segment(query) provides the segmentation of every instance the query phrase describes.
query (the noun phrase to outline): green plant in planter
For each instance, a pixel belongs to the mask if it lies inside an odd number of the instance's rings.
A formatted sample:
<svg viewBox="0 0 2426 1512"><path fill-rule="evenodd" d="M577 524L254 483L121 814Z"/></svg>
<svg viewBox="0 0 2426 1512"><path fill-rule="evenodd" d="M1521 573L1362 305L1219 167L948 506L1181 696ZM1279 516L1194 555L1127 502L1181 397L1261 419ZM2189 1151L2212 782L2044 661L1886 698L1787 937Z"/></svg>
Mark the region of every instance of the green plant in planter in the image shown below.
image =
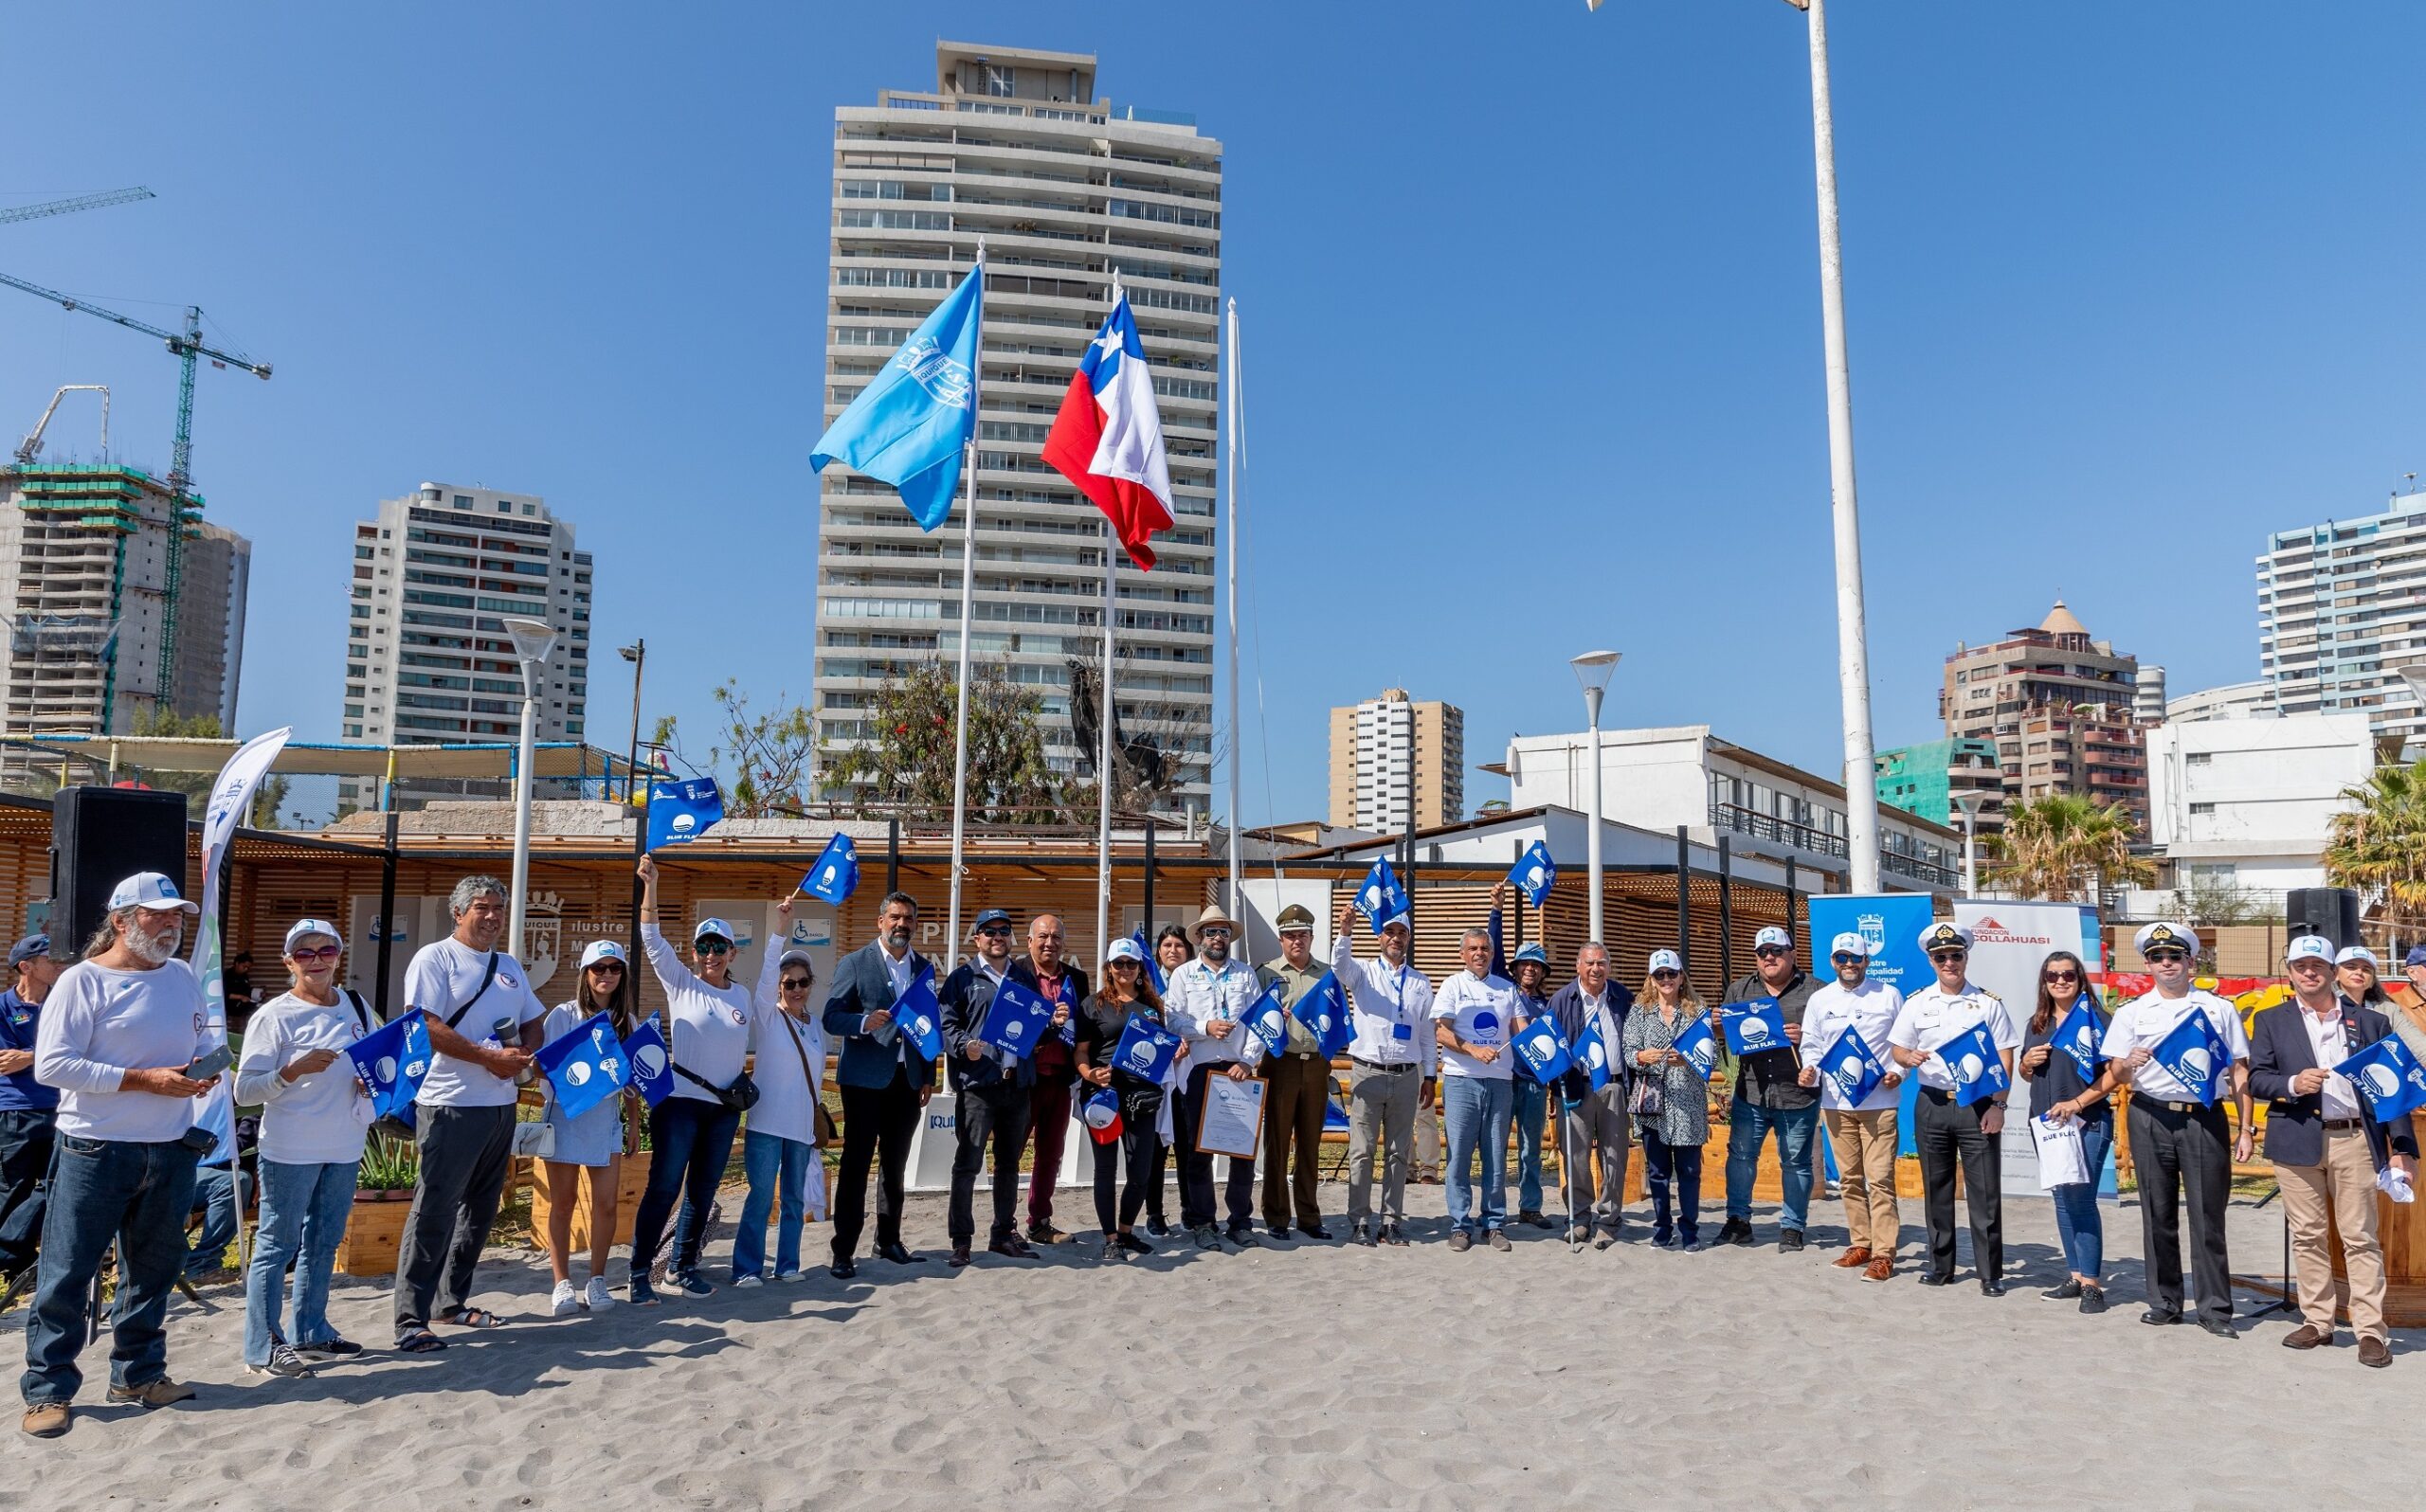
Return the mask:
<svg viewBox="0 0 2426 1512"><path fill-rule="evenodd" d="M386 1133L373 1132L369 1137L357 1172L357 1191L403 1191L415 1187L418 1178L418 1151L412 1143Z"/></svg>

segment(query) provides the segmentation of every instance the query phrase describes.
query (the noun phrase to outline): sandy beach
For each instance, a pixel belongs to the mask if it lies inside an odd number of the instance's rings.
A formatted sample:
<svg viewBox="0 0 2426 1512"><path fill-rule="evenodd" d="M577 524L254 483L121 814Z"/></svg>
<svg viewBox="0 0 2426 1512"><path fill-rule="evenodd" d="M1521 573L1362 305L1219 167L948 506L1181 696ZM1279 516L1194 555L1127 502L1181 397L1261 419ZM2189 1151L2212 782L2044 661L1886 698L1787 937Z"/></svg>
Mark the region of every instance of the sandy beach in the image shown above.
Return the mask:
<svg viewBox="0 0 2426 1512"><path fill-rule="evenodd" d="M155 1413L100 1406L105 1345L87 1352L86 1409L64 1440L10 1439L0 1460L0 1505L38 1508L692 1508L1097 1505L1134 1495L1179 1505L1466 1508L1506 1498L1590 1499L1620 1506L2246 1508L2273 1502L2355 1506L2426 1471L2414 1406L2426 1383L2419 1336L2396 1332L2393 1370L2363 1370L2345 1331L2332 1351L2282 1350L2284 1317L2244 1322L2238 1342L2142 1324L2137 1209L2109 1210L2113 1308L2095 1319L2036 1293L2060 1277L2051 1207L2036 1196L2007 1202L2010 1295L1989 1300L1970 1285L1865 1284L1827 1263L1843 1237L1837 1207L1817 1205L1811 1249L1777 1253L1771 1207L1755 1213L1762 1245L1682 1255L1635 1241L1574 1254L1551 1233L1520 1229L1513 1254L1447 1251L1439 1187L1412 1190L1419 1244L1400 1251L1299 1242L1219 1257L1163 1249L1128 1266L1103 1263L1091 1234L1031 1264L984 1257L963 1273L945 1267L942 1200L912 1198L907 1237L930 1258L911 1269L866 1260L848 1285L826 1276L601 1317L548 1318L545 1261L526 1251L492 1251L486 1294L512 1321L424 1359L375 1354L299 1382L252 1382L240 1369L241 1294L229 1284L172 1313L171 1367L200 1397ZM339 1279L331 1315L351 1338L386 1344L387 1287ZM2274 1269L2280 1249L2278 1208L2233 1212L2235 1268ZM4 1345L19 1359L22 1308ZM1908 1205L1905 1265L1919 1240Z"/></svg>

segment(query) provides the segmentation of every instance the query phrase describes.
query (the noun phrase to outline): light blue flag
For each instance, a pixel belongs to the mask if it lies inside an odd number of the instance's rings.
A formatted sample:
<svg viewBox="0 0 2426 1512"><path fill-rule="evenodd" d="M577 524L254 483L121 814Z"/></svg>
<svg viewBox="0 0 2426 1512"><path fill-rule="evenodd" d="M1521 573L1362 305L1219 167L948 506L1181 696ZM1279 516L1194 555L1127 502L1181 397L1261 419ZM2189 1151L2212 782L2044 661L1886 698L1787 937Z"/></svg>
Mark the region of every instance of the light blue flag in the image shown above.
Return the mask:
<svg viewBox="0 0 2426 1512"><path fill-rule="evenodd" d="M1546 844L1537 840L1521 855L1505 878L1519 889L1530 905L1539 909L1550 892L1559 871Z"/></svg>
<svg viewBox="0 0 2426 1512"><path fill-rule="evenodd" d="M933 531L947 520L960 476L964 448L976 431L976 371L979 354L984 263L973 268L826 430L810 454L813 471L837 460L896 488L906 508L925 531Z"/></svg>
<svg viewBox="0 0 2426 1512"><path fill-rule="evenodd" d="M837 834L829 840L818 858L802 880L800 891L806 895L837 907L842 906L855 891L859 877L859 865L853 841L847 835Z"/></svg>

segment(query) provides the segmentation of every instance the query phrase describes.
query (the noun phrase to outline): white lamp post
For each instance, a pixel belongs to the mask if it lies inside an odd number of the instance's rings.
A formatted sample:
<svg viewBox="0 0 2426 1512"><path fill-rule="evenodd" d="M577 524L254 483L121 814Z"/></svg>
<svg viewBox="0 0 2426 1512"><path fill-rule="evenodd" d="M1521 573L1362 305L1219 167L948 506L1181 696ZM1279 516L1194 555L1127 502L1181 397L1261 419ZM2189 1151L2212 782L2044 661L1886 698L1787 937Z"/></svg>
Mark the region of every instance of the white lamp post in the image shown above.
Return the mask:
<svg viewBox="0 0 2426 1512"><path fill-rule="evenodd" d="M1949 793L1950 801L1961 813L1964 836L1963 884L1964 896L1977 896L1978 881L1974 835L1977 815L1988 797L1986 793L1975 789Z"/></svg>
<svg viewBox="0 0 2426 1512"><path fill-rule="evenodd" d="M2407 662L2393 669L2418 703L2422 712L2426 712L2426 660ZM2409 743L2404 741L2404 750Z"/></svg>
<svg viewBox="0 0 2426 1512"><path fill-rule="evenodd" d="M1602 763L1600 737L1601 715L1604 691L1621 654L1599 649L1571 657L1570 664L1584 690L1587 711L1589 777L1588 781L1587 857L1590 940L1606 945L1603 929L1603 898Z"/></svg>
<svg viewBox="0 0 2426 1512"><path fill-rule="evenodd" d="M534 777L536 707L543 690L544 664L557 634L545 621L523 617L506 617L501 621L513 643L520 667L524 687L516 773L516 820L509 901L508 953L518 958L524 946L525 908L528 886Z"/></svg>

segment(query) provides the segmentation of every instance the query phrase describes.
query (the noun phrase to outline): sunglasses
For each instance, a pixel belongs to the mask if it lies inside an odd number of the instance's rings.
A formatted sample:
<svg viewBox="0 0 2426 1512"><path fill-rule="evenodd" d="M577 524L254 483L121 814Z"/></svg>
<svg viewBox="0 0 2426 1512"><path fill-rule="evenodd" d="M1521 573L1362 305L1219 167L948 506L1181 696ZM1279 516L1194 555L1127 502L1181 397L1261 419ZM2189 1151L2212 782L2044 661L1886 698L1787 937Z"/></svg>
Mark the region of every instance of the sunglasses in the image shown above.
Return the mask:
<svg viewBox="0 0 2426 1512"><path fill-rule="evenodd" d="M1209 926L1199 930L1199 939L1210 939L1214 938L1226 939L1231 938L1233 932L1228 927Z"/></svg>
<svg viewBox="0 0 2426 1512"><path fill-rule="evenodd" d="M696 943L694 946L695 954L703 955L726 955L731 953L733 947L731 942L713 937Z"/></svg>
<svg viewBox="0 0 2426 1512"><path fill-rule="evenodd" d="M1116 970L1127 970L1133 971L1141 969L1141 963L1128 958L1116 958L1109 963L1111 968Z"/></svg>
<svg viewBox="0 0 2426 1512"><path fill-rule="evenodd" d="M299 963L335 960L341 955L343 946L332 945L315 948L298 948L289 952L290 959Z"/></svg>
<svg viewBox="0 0 2426 1512"><path fill-rule="evenodd" d="M2189 961L2189 953L2185 950L2178 948L2158 948L2145 952L2145 959L2151 963L2177 963Z"/></svg>
<svg viewBox="0 0 2426 1512"><path fill-rule="evenodd" d="M1790 952L1786 947L1775 946L1762 946L1756 948L1754 953L1757 958L1765 959L1787 956Z"/></svg>
<svg viewBox="0 0 2426 1512"><path fill-rule="evenodd" d="M587 968L590 972L622 974L625 968L621 962L608 960L593 963Z"/></svg>
<svg viewBox="0 0 2426 1512"><path fill-rule="evenodd" d="M1930 951L1928 958L1932 963L1959 962L1966 959L1967 951L1958 950Z"/></svg>
<svg viewBox="0 0 2426 1512"><path fill-rule="evenodd" d="M1838 952L1831 956L1832 964L1843 964L1865 961L1866 957L1848 952Z"/></svg>
<svg viewBox="0 0 2426 1512"><path fill-rule="evenodd" d="M2076 970L2065 968L2055 968L2044 973L2043 980L2050 981L2076 981L2081 974Z"/></svg>
<svg viewBox="0 0 2426 1512"><path fill-rule="evenodd" d="M1677 979L1680 974L1676 971L1666 969L1651 972L1652 979L1656 981L1666 981Z"/></svg>
<svg viewBox="0 0 2426 1512"><path fill-rule="evenodd" d="M811 979L806 978L792 979L787 978L780 981L781 989L788 991L806 991L811 984Z"/></svg>
<svg viewBox="0 0 2426 1512"><path fill-rule="evenodd" d="M980 937L994 937L1008 938L1013 932L1007 925L995 925L986 927L975 931Z"/></svg>

